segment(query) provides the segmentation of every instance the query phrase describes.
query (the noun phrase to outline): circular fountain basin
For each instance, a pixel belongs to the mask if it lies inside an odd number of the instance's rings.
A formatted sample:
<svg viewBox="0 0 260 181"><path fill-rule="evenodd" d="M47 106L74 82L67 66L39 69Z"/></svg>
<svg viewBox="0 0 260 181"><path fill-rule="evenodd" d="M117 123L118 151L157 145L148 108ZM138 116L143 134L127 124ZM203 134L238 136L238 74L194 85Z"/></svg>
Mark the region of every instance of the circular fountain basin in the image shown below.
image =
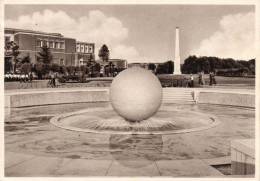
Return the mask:
<svg viewBox="0 0 260 181"><path fill-rule="evenodd" d="M181 109L164 106L162 106L160 110L152 117L148 119L137 122L131 122L127 121L116 113L111 107L105 108L96 108L86 109L74 112L63 114L54 117L49 121L56 126L68 130L81 132L94 133L121 134L171 134L184 133L205 130L213 127L221 123L213 115L191 111L187 112Z"/></svg>

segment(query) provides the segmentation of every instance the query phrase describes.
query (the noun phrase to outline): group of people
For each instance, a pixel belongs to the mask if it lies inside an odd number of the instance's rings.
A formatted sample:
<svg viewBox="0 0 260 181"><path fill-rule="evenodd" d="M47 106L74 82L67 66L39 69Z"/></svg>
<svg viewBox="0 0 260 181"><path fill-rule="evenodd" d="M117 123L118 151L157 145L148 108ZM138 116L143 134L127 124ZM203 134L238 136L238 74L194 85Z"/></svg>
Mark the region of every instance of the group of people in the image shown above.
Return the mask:
<svg viewBox="0 0 260 181"><path fill-rule="evenodd" d="M202 86L206 84L205 81L204 76L204 72L199 72L198 75L198 83L201 87ZM210 72L209 75L209 84L210 86L218 84L216 82L216 80L214 72ZM194 87L194 77L191 73L190 78L190 79L188 83L188 87Z"/></svg>
<svg viewBox="0 0 260 181"><path fill-rule="evenodd" d="M25 82L32 82L33 78L33 77L32 73L26 74L18 74L8 73L4 75L4 80L9 82L12 81L19 81L20 83Z"/></svg>

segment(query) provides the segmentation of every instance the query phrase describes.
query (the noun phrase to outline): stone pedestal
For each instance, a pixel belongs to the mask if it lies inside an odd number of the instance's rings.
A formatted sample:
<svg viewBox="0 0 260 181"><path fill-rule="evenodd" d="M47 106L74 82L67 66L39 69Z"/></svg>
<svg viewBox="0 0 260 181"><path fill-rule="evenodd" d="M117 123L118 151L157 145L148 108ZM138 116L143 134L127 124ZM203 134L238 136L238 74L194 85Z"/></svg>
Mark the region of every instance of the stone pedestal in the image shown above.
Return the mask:
<svg viewBox="0 0 260 181"><path fill-rule="evenodd" d="M231 143L231 165L232 175L251 175L255 174L255 140L253 139L242 139L240 140L233 140Z"/></svg>

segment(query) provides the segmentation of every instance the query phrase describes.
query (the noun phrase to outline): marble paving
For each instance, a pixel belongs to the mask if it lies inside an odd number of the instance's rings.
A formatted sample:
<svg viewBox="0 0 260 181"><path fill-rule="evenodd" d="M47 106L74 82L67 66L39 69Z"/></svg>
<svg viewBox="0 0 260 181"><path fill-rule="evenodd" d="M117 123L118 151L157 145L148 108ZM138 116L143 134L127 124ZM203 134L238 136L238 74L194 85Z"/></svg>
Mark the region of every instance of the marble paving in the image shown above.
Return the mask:
<svg viewBox="0 0 260 181"><path fill-rule="evenodd" d="M76 111L82 109L97 107L107 107L109 103L81 103L77 104L55 105L11 109L5 118L5 176L10 177L60 177L64 176L68 177L103 176L139 176L156 177L160 176L171 177L231 177L223 174L212 166L218 164L230 164L230 143L232 139L254 138L255 120L255 111L251 109L223 106L205 105L183 104L169 104L164 106L172 106L177 109L188 111L194 111L211 114L217 117L221 122L218 126L203 131L180 134L162 135L119 135L84 133L64 130L56 127L48 122L53 116L64 113Z"/></svg>

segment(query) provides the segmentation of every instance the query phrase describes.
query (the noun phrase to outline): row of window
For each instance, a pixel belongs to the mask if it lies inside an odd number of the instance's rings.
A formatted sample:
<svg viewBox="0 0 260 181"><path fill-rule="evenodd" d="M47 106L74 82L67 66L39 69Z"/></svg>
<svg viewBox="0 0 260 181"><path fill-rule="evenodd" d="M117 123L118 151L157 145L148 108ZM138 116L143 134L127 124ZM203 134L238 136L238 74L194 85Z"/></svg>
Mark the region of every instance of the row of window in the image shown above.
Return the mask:
<svg viewBox="0 0 260 181"><path fill-rule="evenodd" d="M60 42L62 41L56 42L58 41L52 41L42 40L38 39L37 42L37 47L41 47L46 46L50 48L59 49L65 49L65 42ZM93 50L93 46L89 45L87 45L77 44L76 50L78 51L76 52L85 53L94 53Z"/></svg>
<svg viewBox="0 0 260 181"><path fill-rule="evenodd" d="M50 41L44 40L37 40L37 46L40 47L47 46L49 48L61 49L65 49L65 42Z"/></svg>
<svg viewBox="0 0 260 181"><path fill-rule="evenodd" d="M79 44L77 44L77 48L76 46L77 52L86 53L93 53L93 46L89 45Z"/></svg>

